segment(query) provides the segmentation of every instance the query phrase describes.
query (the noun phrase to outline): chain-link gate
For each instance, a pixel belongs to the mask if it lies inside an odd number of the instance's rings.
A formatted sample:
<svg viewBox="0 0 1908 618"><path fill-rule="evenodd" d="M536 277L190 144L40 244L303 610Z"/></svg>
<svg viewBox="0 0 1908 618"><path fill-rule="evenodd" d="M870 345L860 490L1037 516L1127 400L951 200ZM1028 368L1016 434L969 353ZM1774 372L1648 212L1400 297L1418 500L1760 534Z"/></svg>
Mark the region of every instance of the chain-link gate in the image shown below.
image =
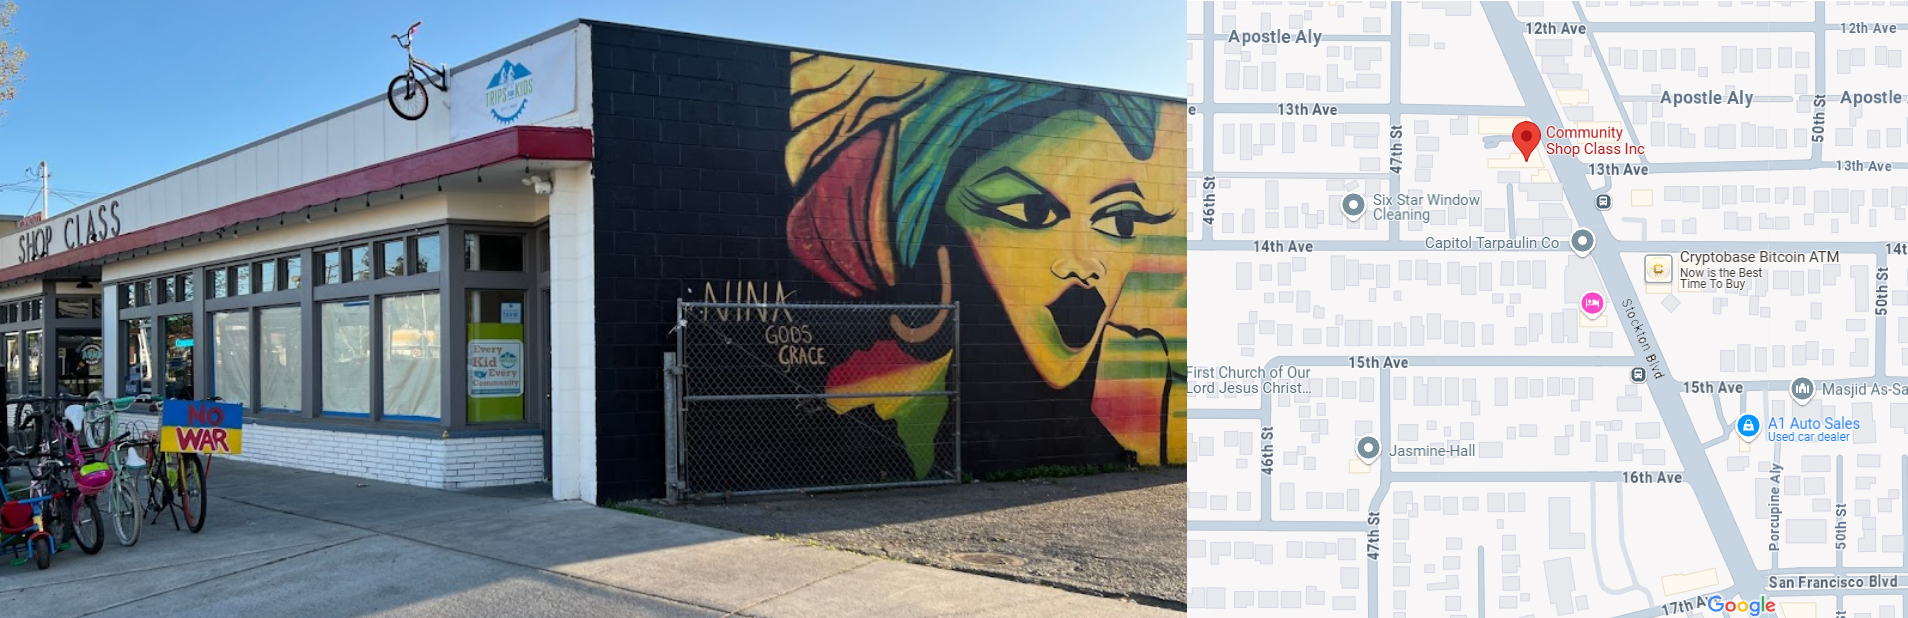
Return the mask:
<svg viewBox="0 0 1908 618"><path fill-rule="evenodd" d="M667 486L672 501L754 494L960 482L959 309L957 304L891 305L679 302L675 353L665 363L668 374L666 400Z"/></svg>

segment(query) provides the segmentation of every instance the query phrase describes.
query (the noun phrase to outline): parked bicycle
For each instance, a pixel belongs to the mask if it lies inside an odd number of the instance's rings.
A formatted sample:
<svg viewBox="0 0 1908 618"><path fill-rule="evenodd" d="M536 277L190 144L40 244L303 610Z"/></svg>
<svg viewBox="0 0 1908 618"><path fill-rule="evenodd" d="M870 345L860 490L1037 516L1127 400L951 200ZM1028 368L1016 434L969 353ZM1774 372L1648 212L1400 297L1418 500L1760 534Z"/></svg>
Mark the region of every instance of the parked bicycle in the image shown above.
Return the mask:
<svg viewBox="0 0 1908 618"><path fill-rule="evenodd" d="M58 551L59 544L54 540L53 531L61 527L55 504L65 496L64 492L55 487L58 470L57 460L48 460L53 466L37 466L24 458L25 453L12 447L6 447L6 460L0 462L0 466L11 467L18 465L27 467L32 479L27 488L30 497L16 500L5 484L0 484L0 548L11 548L17 558L23 548L39 570L50 568L52 555Z"/></svg>
<svg viewBox="0 0 1908 618"><path fill-rule="evenodd" d="M86 403L87 399L70 397L18 398L10 402L24 405L26 409L16 428L31 440L29 449L18 452L31 472L36 495L53 495L53 509L46 515L57 522L48 528L59 531L59 542L75 541L87 555L101 551L104 539L97 497L110 484L111 472L100 467L89 468L85 450L75 429L84 423L83 410L63 411L59 406L64 403Z"/></svg>
<svg viewBox="0 0 1908 618"><path fill-rule="evenodd" d="M185 529L195 533L201 532L205 522L207 500L205 459L196 453L168 453L163 451L158 431L146 430L139 433L137 438L129 438L125 445L133 457L146 463L144 483L136 483L140 495L134 500L143 505L145 523L157 524L160 513L170 511L176 529L180 529L180 519L183 515Z"/></svg>
<svg viewBox="0 0 1908 618"><path fill-rule="evenodd" d="M407 69L392 79L387 90L387 99L394 112L401 118L414 121L422 117L428 109L428 93L425 87L426 82L441 91L447 91L447 69L442 65L435 67L417 58L412 51L413 38L421 25L421 21L413 24L405 33L391 35L407 53Z"/></svg>
<svg viewBox="0 0 1908 618"><path fill-rule="evenodd" d="M148 401L145 396L125 397L108 400L95 392L84 408L84 430L82 437L87 447L85 451L94 475L101 466L109 472L109 481L104 493L105 499L101 507L106 517L113 525L119 544L130 546L138 542L142 517L142 507L138 499L137 474L146 472L146 461L139 456L128 443L132 434L143 433L144 423L133 422L130 429L122 431L119 425L119 414ZM90 473L83 467L82 475Z"/></svg>

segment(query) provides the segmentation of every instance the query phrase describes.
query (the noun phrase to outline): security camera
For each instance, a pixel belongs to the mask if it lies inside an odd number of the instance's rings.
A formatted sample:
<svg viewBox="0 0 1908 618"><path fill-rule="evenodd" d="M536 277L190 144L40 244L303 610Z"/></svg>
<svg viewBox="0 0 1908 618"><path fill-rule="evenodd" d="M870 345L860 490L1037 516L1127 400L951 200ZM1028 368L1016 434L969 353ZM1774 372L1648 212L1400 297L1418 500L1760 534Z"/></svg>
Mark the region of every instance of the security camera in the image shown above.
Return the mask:
<svg viewBox="0 0 1908 618"><path fill-rule="evenodd" d="M549 195L553 190L553 184L542 176L534 175L522 179L522 183L526 186L533 187L534 192L540 195Z"/></svg>

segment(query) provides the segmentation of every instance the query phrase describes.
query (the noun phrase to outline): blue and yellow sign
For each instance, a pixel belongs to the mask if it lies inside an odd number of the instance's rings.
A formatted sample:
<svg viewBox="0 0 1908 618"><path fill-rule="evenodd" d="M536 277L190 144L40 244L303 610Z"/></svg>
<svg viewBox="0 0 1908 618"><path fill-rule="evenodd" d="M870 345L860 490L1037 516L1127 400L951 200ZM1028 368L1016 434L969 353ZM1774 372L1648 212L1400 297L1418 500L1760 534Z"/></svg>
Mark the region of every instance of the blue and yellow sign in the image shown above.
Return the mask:
<svg viewBox="0 0 1908 618"><path fill-rule="evenodd" d="M169 400L163 403L161 418L161 451L172 453L188 452L214 454L241 454L242 436L242 406L238 404L200 401Z"/></svg>

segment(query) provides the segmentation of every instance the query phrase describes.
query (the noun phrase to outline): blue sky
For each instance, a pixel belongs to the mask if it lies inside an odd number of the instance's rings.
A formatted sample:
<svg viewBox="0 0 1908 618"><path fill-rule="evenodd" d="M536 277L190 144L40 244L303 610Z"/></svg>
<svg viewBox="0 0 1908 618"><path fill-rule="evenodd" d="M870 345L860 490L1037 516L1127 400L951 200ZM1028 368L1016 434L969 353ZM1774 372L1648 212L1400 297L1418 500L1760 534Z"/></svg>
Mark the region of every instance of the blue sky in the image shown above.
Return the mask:
<svg viewBox="0 0 1908 618"><path fill-rule="evenodd" d="M29 53L16 99L0 107L0 186L29 179L25 172L44 158L53 169L53 188L83 203L371 97L402 68L403 56L388 35L422 19L417 54L432 62L456 65L577 17L1176 96L1184 96L1184 10L1178 3L1159 0L963 0L955 2L732 0L705 2L659 1L488 0L412 2L159 2L18 0L13 41ZM0 191L0 215L37 211L37 181ZM74 206L58 195L52 199L54 213Z"/></svg>

